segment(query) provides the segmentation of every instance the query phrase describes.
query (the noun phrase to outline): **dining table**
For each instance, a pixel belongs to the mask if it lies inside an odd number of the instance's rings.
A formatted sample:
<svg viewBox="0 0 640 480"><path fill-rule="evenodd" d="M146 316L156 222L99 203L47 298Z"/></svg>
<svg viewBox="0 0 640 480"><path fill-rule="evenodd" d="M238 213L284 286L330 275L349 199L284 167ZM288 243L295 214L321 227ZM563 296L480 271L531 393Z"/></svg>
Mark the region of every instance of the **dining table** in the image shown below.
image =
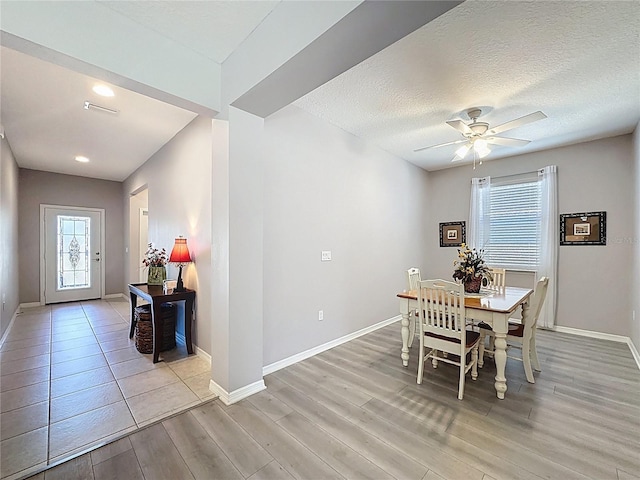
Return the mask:
<svg viewBox="0 0 640 480"><path fill-rule="evenodd" d="M518 308L522 306L522 318L530 317L525 314L529 306L529 299L533 292L533 289L526 288L505 286L494 289L481 290L478 294L465 294L464 302L466 318L475 322L483 322L491 326L495 335L494 358L496 369L495 381L494 385L499 399L504 399L507 388L505 373L507 355L506 351L507 345L506 339L509 319L516 312ZM409 363L409 348L414 339L409 336L409 327L410 313L418 309L417 290L410 290L396 294L400 302L402 347L401 356L403 366L407 367Z"/></svg>

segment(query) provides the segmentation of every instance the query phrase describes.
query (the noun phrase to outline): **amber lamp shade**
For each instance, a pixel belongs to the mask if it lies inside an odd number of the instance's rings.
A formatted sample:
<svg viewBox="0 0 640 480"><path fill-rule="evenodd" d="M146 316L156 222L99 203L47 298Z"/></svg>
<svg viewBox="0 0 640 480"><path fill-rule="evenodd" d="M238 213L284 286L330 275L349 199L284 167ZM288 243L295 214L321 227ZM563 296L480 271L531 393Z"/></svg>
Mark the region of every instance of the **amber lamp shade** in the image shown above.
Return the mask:
<svg viewBox="0 0 640 480"><path fill-rule="evenodd" d="M184 292L185 290L182 279L182 269L184 265L192 261L189 252L186 239L181 236L175 239L175 243L172 250L169 258L169 262L178 264L179 272L176 287L173 291L180 292Z"/></svg>

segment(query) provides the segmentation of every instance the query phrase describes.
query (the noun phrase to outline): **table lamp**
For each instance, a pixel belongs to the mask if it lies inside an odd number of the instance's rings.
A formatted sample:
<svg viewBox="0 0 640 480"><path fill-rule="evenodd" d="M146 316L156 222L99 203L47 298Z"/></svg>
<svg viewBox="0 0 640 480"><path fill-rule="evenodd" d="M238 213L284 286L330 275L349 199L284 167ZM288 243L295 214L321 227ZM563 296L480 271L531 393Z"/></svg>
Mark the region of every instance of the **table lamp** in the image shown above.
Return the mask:
<svg viewBox="0 0 640 480"><path fill-rule="evenodd" d="M183 266L192 261L190 255L187 245L186 239L180 236L175 239L175 243L171 252L169 262L178 264L179 272L176 287L173 292L183 292L186 290L184 287L181 275Z"/></svg>

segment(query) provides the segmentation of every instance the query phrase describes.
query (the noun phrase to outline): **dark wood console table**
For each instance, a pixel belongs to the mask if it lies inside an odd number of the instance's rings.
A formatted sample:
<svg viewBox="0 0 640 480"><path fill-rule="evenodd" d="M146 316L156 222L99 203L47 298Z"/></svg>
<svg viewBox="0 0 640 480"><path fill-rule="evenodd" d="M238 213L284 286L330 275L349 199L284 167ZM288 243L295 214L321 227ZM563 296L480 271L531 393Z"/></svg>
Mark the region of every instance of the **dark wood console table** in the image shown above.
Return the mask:
<svg viewBox="0 0 640 480"><path fill-rule="evenodd" d="M128 284L131 301L131 325L129 338L133 338L135 323L135 311L138 296L148 301L151 305L151 311L153 330L153 363L159 362L159 354L162 347L163 331L163 323L161 313L161 304L167 302L172 302L185 301L185 312L184 316L185 328L185 340L188 354L193 354L191 331L193 308L195 297L195 291L187 289L183 292L178 292L164 293L163 286L151 286L144 283Z"/></svg>

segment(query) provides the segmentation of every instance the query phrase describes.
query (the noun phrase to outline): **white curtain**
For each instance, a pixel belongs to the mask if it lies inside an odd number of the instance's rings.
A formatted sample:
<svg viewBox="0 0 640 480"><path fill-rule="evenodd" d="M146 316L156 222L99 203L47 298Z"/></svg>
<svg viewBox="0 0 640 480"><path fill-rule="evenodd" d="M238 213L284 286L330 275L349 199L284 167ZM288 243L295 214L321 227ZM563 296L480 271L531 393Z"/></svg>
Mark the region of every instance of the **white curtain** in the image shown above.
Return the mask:
<svg viewBox="0 0 640 480"><path fill-rule="evenodd" d="M470 206L469 223L467 231L467 243L469 247L479 249L484 249L489 240L490 228L490 219L489 215L490 209L490 177L485 177L481 178L473 178L471 191Z"/></svg>
<svg viewBox="0 0 640 480"><path fill-rule="evenodd" d="M537 274L538 278L545 276L549 278L549 282L545 302L540 313L537 325L543 328L551 328L555 325L557 306L557 275L559 232L558 199L557 186L557 167L554 165L545 167L539 171L541 186L541 238L540 263Z"/></svg>

